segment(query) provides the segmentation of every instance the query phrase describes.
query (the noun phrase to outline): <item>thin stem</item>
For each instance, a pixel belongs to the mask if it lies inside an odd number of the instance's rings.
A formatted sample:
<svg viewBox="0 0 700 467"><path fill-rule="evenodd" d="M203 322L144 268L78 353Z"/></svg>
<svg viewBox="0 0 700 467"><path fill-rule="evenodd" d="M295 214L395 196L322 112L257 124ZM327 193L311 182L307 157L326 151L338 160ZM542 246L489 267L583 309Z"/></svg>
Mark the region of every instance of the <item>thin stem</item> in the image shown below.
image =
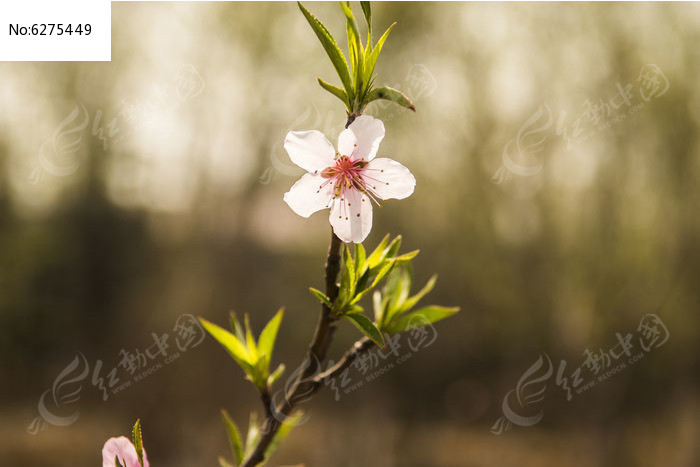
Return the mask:
<svg viewBox="0 0 700 467"><path fill-rule="evenodd" d="M265 414L267 418L273 417L273 405L268 387L264 387L266 388L261 392L261 401L265 409Z"/></svg>
<svg viewBox="0 0 700 467"><path fill-rule="evenodd" d="M323 372L316 375L313 380L315 385L319 385L326 380L334 378L342 373L345 369L349 368L358 356L372 348L376 344L370 339L365 337L353 343L354 344L343 356L337 363Z"/></svg>
<svg viewBox="0 0 700 467"><path fill-rule="evenodd" d="M263 398L267 417L261 429L262 434L254 450L240 467L253 467L265 459L265 452L279 429L284 419L289 415L296 404L314 394L321 386L314 376L318 374L334 334L336 327L335 323L336 319L327 305L322 304L318 322L310 345L301 367L303 369L298 375L291 387L285 394L284 398L277 406L271 415L271 401ZM325 282L326 294L332 303L337 298L339 290L337 279L340 269L342 241L332 232L325 268ZM351 113L348 117L345 128L349 126L359 114ZM351 359L345 368L350 365L356 356L350 358L346 352L341 362Z"/></svg>

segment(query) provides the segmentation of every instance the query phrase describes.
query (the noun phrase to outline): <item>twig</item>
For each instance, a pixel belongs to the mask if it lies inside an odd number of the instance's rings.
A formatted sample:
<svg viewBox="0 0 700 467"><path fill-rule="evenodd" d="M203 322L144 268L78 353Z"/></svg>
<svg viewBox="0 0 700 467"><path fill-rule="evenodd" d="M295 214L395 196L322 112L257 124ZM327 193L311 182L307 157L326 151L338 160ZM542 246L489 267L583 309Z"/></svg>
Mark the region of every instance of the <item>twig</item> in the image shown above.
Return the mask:
<svg viewBox="0 0 700 467"><path fill-rule="evenodd" d="M318 374L314 377L313 382L315 385L319 385L326 380L335 378L352 364L359 355L371 349L375 344L371 339L364 337L356 342L343 356L337 363L323 372Z"/></svg>
<svg viewBox="0 0 700 467"><path fill-rule="evenodd" d="M270 402L263 397L263 404L268 415L261 429L261 435L255 448L240 467L254 467L265 459L265 452L279 429L283 421L291 412L296 403L314 393L321 387L314 376L319 372L321 364L325 359L326 354L336 328L335 323L336 319L327 305L323 304L313 338L302 366L303 370L299 374L283 399L275 409L274 414L269 412L273 409ZM338 295L339 289L337 279L340 269L342 241L332 232L325 268L325 277L326 295L333 303ZM357 355L350 357L347 352L338 363L350 360L343 369L350 365ZM345 127L349 126L358 115L349 114Z"/></svg>

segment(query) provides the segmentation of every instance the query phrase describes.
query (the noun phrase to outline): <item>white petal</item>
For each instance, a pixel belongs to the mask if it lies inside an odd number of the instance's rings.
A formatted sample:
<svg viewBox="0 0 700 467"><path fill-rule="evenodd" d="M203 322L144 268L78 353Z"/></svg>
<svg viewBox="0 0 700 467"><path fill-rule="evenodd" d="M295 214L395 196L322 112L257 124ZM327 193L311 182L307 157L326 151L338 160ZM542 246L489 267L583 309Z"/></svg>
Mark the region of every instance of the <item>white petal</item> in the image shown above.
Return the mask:
<svg viewBox="0 0 700 467"><path fill-rule="evenodd" d="M314 130L307 131L289 131L285 139L284 146L291 159L295 164L311 173L320 172L327 167L334 165L334 161L335 151L333 146L321 132Z"/></svg>
<svg viewBox="0 0 700 467"><path fill-rule="evenodd" d="M403 199L409 196L413 193L416 183L415 179L411 172L403 165L389 158L378 158L369 162L362 175L369 189L382 199Z"/></svg>
<svg viewBox="0 0 700 467"><path fill-rule="evenodd" d="M333 184L326 179L319 175L314 175L309 173L301 177L290 189L283 198L293 211L299 215L307 218L316 211L329 207L330 201L332 197L333 188ZM325 182L326 184L322 187Z"/></svg>
<svg viewBox="0 0 700 467"><path fill-rule="evenodd" d="M338 151L340 155L351 156L356 146L357 139L353 131L349 129L344 129L340 134L338 138Z"/></svg>
<svg viewBox="0 0 700 467"><path fill-rule="evenodd" d="M355 134L357 141L357 147L353 159L359 159L363 158L367 161L372 160L376 155L380 144L385 134L385 130L384 125L381 120L375 118L367 115L363 115L356 118L348 128Z"/></svg>
<svg viewBox="0 0 700 467"><path fill-rule="evenodd" d="M371 230L372 222L372 207L369 199L362 193L356 190L349 190L333 201L330 214L330 222L333 227L334 233L344 242L362 243Z"/></svg>

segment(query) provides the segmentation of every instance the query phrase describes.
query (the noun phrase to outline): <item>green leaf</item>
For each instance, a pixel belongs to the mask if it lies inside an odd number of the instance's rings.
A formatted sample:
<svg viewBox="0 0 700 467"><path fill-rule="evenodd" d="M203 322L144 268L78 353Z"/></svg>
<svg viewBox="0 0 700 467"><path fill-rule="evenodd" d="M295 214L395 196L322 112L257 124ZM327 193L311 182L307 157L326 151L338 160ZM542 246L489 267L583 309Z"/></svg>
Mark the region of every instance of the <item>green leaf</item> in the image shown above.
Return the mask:
<svg viewBox="0 0 700 467"><path fill-rule="evenodd" d="M266 356L268 365L272 355L278 330L283 317L284 310L282 307L276 314L267 324L261 333L258 342L258 352L262 355ZM269 368L265 368L265 374Z"/></svg>
<svg viewBox="0 0 700 467"><path fill-rule="evenodd" d="M372 321L362 314L358 313L350 313L343 316L350 320L352 324L356 327L365 335L374 341L378 345L383 347L385 344L382 334Z"/></svg>
<svg viewBox="0 0 700 467"><path fill-rule="evenodd" d="M268 378L267 382L268 386L272 386L276 380L280 377L281 377L285 370L285 366L284 364L280 364L275 370Z"/></svg>
<svg viewBox="0 0 700 467"><path fill-rule="evenodd" d="M251 329L249 318L247 312L244 316L245 329L246 339L246 345L248 352L250 356L250 360L251 364L255 364L259 359L260 355L257 349L257 345Z"/></svg>
<svg viewBox="0 0 700 467"><path fill-rule="evenodd" d="M365 267L365 269L357 281L356 287L356 291L363 291L367 288L367 284L371 276L370 271L369 269Z"/></svg>
<svg viewBox="0 0 700 467"><path fill-rule="evenodd" d="M373 46L370 53L365 54L365 62L364 67L365 79L367 80L371 79L372 75L373 75L377 60L384 44L389 35L390 32L396 24L395 22L389 26L389 27L380 38L377 42L375 46Z"/></svg>
<svg viewBox="0 0 700 467"><path fill-rule="evenodd" d="M200 317L199 320L202 325L229 353L251 379L253 378L253 366L254 362L248 352L246 348L232 333Z"/></svg>
<svg viewBox="0 0 700 467"><path fill-rule="evenodd" d="M258 419L256 411L251 411L248 430L246 439L245 456L249 455L254 450L257 443L260 437L260 430L258 424Z"/></svg>
<svg viewBox="0 0 700 467"><path fill-rule="evenodd" d="M242 326L238 320L235 312L231 311L229 316L231 328L240 342L245 342L245 335Z"/></svg>
<svg viewBox="0 0 700 467"><path fill-rule="evenodd" d="M459 307L428 306L405 315L395 322L390 324L388 332L396 333L410 329L420 328L426 325L434 323L453 315L459 311Z"/></svg>
<svg viewBox="0 0 700 467"><path fill-rule="evenodd" d="M319 39L330 59L339 76L344 87L351 101L354 99L353 88L347 62L344 56L333 37L324 25L303 6L301 2L297 2L301 11L309 23L312 29Z"/></svg>
<svg viewBox="0 0 700 467"><path fill-rule="evenodd" d="M381 292L377 290L372 296L374 312L375 322L378 323L380 329L382 328L382 324L385 308L385 302L383 299Z"/></svg>
<svg viewBox="0 0 700 467"><path fill-rule="evenodd" d="M381 260L385 257L385 252L390 236L389 234L386 234L380 243L370 255L367 259L367 266L370 268L377 266Z"/></svg>
<svg viewBox="0 0 700 467"><path fill-rule="evenodd" d="M340 287L338 296L336 301L334 304L333 312L336 314L344 314L346 306L353 298L355 294L355 290L356 282L354 261L346 244L343 251L343 263L340 275Z"/></svg>
<svg viewBox="0 0 700 467"><path fill-rule="evenodd" d="M418 302L434 288L435 283L437 279L437 275L433 275L422 289L417 293L404 301L402 306L397 312L402 313L408 311L414 307Z"/></svg>
<svg viewBox="0 0 700 467"><path fill-rule="evenodd" d="M340 99L347 107L348 111L352 111L352 107L347 95L346 91L338 87L332 85L328 83L320 78L317 78L319 84L323 88L332 94Z"/></svg>
<svg viewBox="0 0 700 467"><path fill-rule="evenodd" d="M364 59L364 51L360 40L359 29L356 22L351 8L349 2L339 2L346 17L346 25L348 42L348 46L354 81L356 95L361 95L363 90L363 85L364 77L362 72Z"/></svg>
<svg viewBox="0 0 700 467"><path fill-rule="evenodd" d="M292 415L286 419L285 419L265 451L265 459L269 459L274 453L282 442L296 425L303 414L301 411L297 411Z"/></svg>
<svg viewBox="0 0 700 467"><path fill-rule="evenodd" d="M221 456L218 457L219 467L234 467L232 463L231 465L226 459Z"/></svg>
<svg viewBox="0 0 700 467"><path fill-rule="evenodd" d="M375 287L384 279L384 277L392 271L396 264L396 259L391 259L393 260L388 260L382 263L373 280L371 284L356 294L354 298L350 303L354 305L356 303L360 300Z"/></svg>
<svg viewBox="0 0 700 467"><path fill-rule="evenodd" d="M141 467L143 464L143 445L142 434L141 430L140 419L137 420L132 430L132 441L138 457Z"/></svg>
<svg viewBox="0 0 700 467"><path fill-rule="evenodd" d="M399 265L403 265L407 263L417 256L419 254L420 250L415 250L396 257L397 266Z"/></svg>
<svg viewBox="0 0 700 467"><path fill-rule="evenodd" d="M385 290L385 295L390 297L388 308L392 314L400 308L408 297L410 291L411 281L411 273L409 268L402 268L394 271ZM392 317L387 317L390 322Z"/></svg>
<svg viewBox="0 0 700 467"><path fill-rule="evenodd" d="M362 244L355 244L355 259L354 257L355 265L355 275L358 279L365 272L366 266L366 252Z"/></svg>
<svg viewBox="0 0 700 467"><path fill-rule="evenodd" d="M229 415L227 411L222 409L221 413L223 422L225 426L234 458L235 465L238 465L242 463L244 455L240 436L238 428Z"/></svg>
<svg viewBox="0 0 700 467"><path fill-rule="evenodd" d="M392 241L386 249L386 252L385 257L390 258L394 258L398 252L402 242L402 237L401 235L397 235Z"/></svg>
<svg viewBox="0 0 700 467"><path fill-rule="evenodd" d="M372 90L367 97L366 102L369 103L375 100L380 99L388 100L394 102L415 112L415 106L404 94L397 90L389 87L381 87Z"/></svg>
<svg viewBox="0 0 700 467"><path fill-rule="evenodd" d="M333 305L329 298L322 292L312 287L309 287L310 292L322 303L329 307L329 309Z"/></svg>
<svg viewBox="0 0 700 467"><path fill-rule="evenodd" d="M369 289L373 288L382 280L383 280L386 275L392 271L396 264L396 260L387 260L384 264L379 270Z"/></svg>
<svg viewBox="0 0 700 467"><path fill-rule="evenodd" d="M371 7L369 1L361 1L361 6L368 28L368 36L367 47L369 50L371 43Z"/></svg>
<svg viewBox="0 0 700 467"><path fill-rule="evenodd" d="M353 289L356 282L355 265L355 261L350 252L349 247L345 244L343 258L344 267L344 271L347 275L347 281Z"/></svg>

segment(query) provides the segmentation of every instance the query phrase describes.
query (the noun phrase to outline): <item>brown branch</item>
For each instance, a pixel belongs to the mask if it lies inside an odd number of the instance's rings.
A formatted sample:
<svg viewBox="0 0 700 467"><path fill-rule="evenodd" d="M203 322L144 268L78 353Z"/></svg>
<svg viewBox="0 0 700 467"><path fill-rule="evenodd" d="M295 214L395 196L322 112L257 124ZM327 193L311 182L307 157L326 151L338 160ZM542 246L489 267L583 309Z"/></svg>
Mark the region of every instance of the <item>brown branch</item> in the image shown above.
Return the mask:
<svg viewBox="0 0 700 467"><path fill-rule="evenodd" d="M254 450L241 465L241 467L254 467L265 459L265 452L284 420L291 412L296 403L312 395L321 387L314 376L318 374L336 328L335 323L336 319L327 305L322 304L318 322L310 345L301 367L303 369L299 374L283 399L274 410L274 413L269 413L272 409L271 401L262 400L268 415L261 429L261 436ZM338 295L339 289L337 279L340 269L342 241L332 232L325 268L325 281L326 295L333 303ZM348 367L357 356L350 357L346 353L339 363L349 360ZM349 114L345 127L349 126L358 115Z"/></svg>
<svg viewBox="0 0 700 467"><path fill-rule="evenodd" d="M369 350L375 345L373 341L367 337L364 337L356 342L343 356L337 363L323 372L316 375L313 380L314 385L319 385L326 380L335 378L346 369L350 367L357 357L363 353Z"/></svg>
<svg viewBox="0 0 700 467"><path fill-rule="evenodd" d="M271 407L270 403L265 404L268 416L261 429L262 434L254 450L243 463L241 467L252 467L263 461L265 457L265 451L272 441L282 422L289 414L300 398L314 393L318 388L310 377L319 371L321 363L324 359L335 330L334 318L329 307L323 304L314 335L301 368L303 368L281 402L275 409L275 414L270 413ZM340 252L342 243L336 235L332 233L325 269L326 294L332 302L337 298L338 292L337 278L340 268Z"/></svg>
<svg viewBox="0 0 700 467"><path fill-rule="evenodd" d="M261 392L261 398L262 404L265 409L265 414L267 418L273 417L273 405L268 386Z"/></svg>

